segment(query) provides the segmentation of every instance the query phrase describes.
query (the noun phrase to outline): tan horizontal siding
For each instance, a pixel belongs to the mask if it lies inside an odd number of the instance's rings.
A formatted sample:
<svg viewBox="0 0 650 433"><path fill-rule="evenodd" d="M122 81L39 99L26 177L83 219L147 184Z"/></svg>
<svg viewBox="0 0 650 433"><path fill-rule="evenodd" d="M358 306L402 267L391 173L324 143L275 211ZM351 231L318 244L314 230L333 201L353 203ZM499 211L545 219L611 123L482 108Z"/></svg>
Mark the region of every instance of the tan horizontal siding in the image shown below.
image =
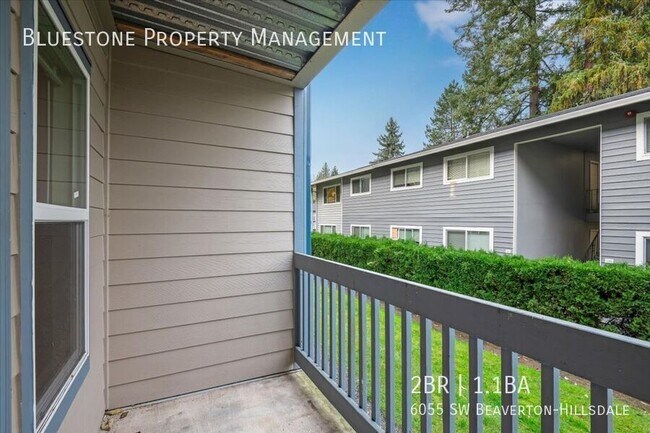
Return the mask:
<svg viewBox="0 0 650 433"><path fill-rule="evenodd" d="M110 360L116 360L179 349L254 335L292 329L293 325L292 310L285 310L248 316L244 316L220 320L187 325L113 336L111 340Z"/></svg>
<svg viewBox="0 0 650 433"><path fill-rule="evenodd" d="M223 364L219 364L208 367L123 385L113 386L110 390L109 407L115 407L150 401L167 397L171 395L178 395L195 391L246 380L252 377L260 377L289 370L292 366L293 360L293 349L288 349L243 359Z"/></svg>
<svg viewBox="0 0 650 433"><path fill-rule="evenodd" d="M110 207L109 267L110 295L109 328L111 355L109 366L110 406L119 406L162 398L285 370L291 367L292 327L293 172L293 100L290 88L152 50L140 48L115 51L111 92Z"/></svg>

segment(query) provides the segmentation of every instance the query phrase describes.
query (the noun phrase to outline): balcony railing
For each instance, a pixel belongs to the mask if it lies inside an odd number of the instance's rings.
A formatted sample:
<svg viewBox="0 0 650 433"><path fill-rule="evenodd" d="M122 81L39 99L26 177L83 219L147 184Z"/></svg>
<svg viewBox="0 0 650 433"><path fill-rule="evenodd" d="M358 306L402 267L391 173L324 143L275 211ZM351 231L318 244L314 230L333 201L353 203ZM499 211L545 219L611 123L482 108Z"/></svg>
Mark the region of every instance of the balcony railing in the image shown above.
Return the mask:
<svg viewBox="0 0 650 433"><path fill-rule="evenodd" d="M643 401L650 401L650 343L481 300L325 260L296 253L294 257L296 297L296 361L311 379L357 432L413 431L414 417L411 413L412 396L411 392L412 376L432 377L432 322L442 324L442 371L434 372L449 379L448 391L442 394L442 432L454 433L455 419L451 409L456 397L453 376L456 368L455 351L457 332L467 334L469 347L469 377L481 379L468 381L469 401L468 420L470 433L482 433L483 419L477 409L484 399L480 389L483 378L483 341L500 346L501 384L518 376L518 353L541 363L541 407L554 408L541 414L541 432L559 431L559 371L567 372L590 381L590 400L593 407L611 407L613 390ZM400 310L401 322L401 419L396 420L395 333L396 308ZM612 415L594 413L590 418L591 433L612 432ZM419 349L420 355L419 371L412 371L412 325L415 317L420 325ZM501 432L517 432L518 417L516 411L505 411L501 416ZM426 412L419 416L420 432L432 432L432 416ZM502 392L501 403L504 407L517 406L518 394ZM429 404L432 397L421 388L420 403ZM382 385L380 353L382 349L385 362L384 379ZM383 343L380 337L380 327L384 328ZM385 399L381 398L380 387L385 393ZM384 321L380 323L382 308Z"/></svg>

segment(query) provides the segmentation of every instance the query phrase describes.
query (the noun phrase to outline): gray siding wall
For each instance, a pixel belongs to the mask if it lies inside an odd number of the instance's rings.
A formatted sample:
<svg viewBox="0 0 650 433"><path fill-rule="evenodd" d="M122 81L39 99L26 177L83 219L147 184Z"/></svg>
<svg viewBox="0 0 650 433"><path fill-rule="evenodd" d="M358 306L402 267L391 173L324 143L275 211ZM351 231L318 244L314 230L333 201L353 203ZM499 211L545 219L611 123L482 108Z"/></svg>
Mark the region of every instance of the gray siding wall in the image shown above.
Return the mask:
<svg viewBox="0 0 650 433"><path fill-rule="evenodd" d="M610 259L615 262L635 263L635 231L650 231L650 160L636 161L636 127L634 118L627 118L619 111L604 122L602 135L601 196L601 262ZM650 110L650 102L633 107L639 112Z"/></svg>
<svg viewBox="0 0 650 433"><path fill-rule="evenodd" d="M324 204L324 188L335 185L341 185L340 180L324 184L318 186L317 191L316 204L317 208L316 213L316 225L314 229L320 232L320 225L336 225L336 232L340 234L349 234L349 225L345 231L342 220L343 196L340 203ZM341 195L345 189L341 186Z"/></svg>
<svg viewBox="0 0 650 433"><path fill-rule="evenodd" d="M293 134L293 92L291 88L146 48L115 49L112 68L110 183L110 211L109 400L109 408L153 400L284 371L292 367Z"/></svg>
<svg viewBox="0 0 650 433"><path fill-rule="evenodd" d="M581 260L585 256L589 243L589 225L586 221L585 200L585 151L560 145L545 141L521 144L517 150L517 185L518 191L517 198L517 252L527 257L533 258L570 255Z"/></svg>
<svg viewBox="0 0 650 433"><path fill-rule="evenodd" d="M454 226L494 228L494 250L502 253L512 249L513 232L514 174L513 160L514 156L513 145L509 143L488 143L482 145L428 156L408 163L423 162L423 188L400 191L390 191L390 167L382 167L372 171L371 194L362 196L350 197L350 177L344 178L342 199L343 207L343 232L349 235L350 225L371 225L372 235L379 237L388 237L390 225L422 226L422 242L431 245L443 245L443 227ZM494 179L448 185L443 184L443 157L494 145Z"/></svg>

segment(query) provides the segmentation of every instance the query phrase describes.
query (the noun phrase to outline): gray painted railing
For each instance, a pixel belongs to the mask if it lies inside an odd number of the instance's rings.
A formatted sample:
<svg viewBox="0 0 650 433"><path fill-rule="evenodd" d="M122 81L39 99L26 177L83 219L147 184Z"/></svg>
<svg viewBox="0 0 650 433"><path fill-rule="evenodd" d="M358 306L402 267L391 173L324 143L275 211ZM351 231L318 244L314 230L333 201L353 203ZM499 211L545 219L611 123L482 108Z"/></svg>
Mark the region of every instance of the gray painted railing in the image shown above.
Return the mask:
<svg viewBox="0 0 650 433"><path fill-rule="evenodd" d="M469 381L469 432L483 432L483 421L476 409L482 402L482 395L477 388L483 379L483 341L501 347L501 384L508 377L517 377L517 355L523 355L541 363L541 406L552 409L541 413L541 432L559 432L559 372L564 371L591 381L591 405L599 407L612 407L612 389L646 402L650 401L650 343L481 300L306 255L294 253L296 330L296 362L357 432L412 431L414 417L411 413L411 377L441 375L449 379L448 391L442 394L442 432L455 432L455 420L450 409L455 403L454 381L456 331L467 333L469 348L469 377L482 379ZM400 309L401 321L402 361L402 415L400 421L395 419L395 309ZM433 321L442 325L442 372L432 372L431 358L432 350L431 331ZM413 315L418 315L421 328L419 343L421 356L419 371L411 371L411 327ZM591 433L612 433L612 416L593 414L591 418ZM517 414L505 411L501 416L501 432L517 433ZM384 379L385 401L380 401L380 326L384 326ZM501 392L501 404L505 407L517 406L517 393ZM420 432L432 432L432 416L420 414ZM422 404L432 402L422 386L420 398ZM384 324L379 324L381 303L384 309ZM370 330L367 325L367 305L370 311ZM370 359L370 378L365 367ZM366 347L369 332L371 347ZM379 413L381 402L385 411ZM355 365L357 351L359 363Z"/></svg>

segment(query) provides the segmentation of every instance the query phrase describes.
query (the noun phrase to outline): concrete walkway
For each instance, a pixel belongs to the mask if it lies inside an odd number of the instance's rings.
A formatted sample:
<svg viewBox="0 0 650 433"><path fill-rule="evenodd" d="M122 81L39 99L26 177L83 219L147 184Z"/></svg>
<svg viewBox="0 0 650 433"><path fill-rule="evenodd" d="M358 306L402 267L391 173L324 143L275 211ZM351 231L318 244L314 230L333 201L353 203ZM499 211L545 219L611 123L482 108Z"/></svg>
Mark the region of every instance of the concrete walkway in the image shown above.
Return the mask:
<svg viewBox="0 0 650 433"><path fill-rule="evenodd" d="M113 411L105 417L104 428L109 428L111 433L161 433L165 432L202 433L271 432L304 433L353 432L351 428L307 377L302 371L290 373L219 388L188 395L155 403L126 408L122 411Z"/></svg>

